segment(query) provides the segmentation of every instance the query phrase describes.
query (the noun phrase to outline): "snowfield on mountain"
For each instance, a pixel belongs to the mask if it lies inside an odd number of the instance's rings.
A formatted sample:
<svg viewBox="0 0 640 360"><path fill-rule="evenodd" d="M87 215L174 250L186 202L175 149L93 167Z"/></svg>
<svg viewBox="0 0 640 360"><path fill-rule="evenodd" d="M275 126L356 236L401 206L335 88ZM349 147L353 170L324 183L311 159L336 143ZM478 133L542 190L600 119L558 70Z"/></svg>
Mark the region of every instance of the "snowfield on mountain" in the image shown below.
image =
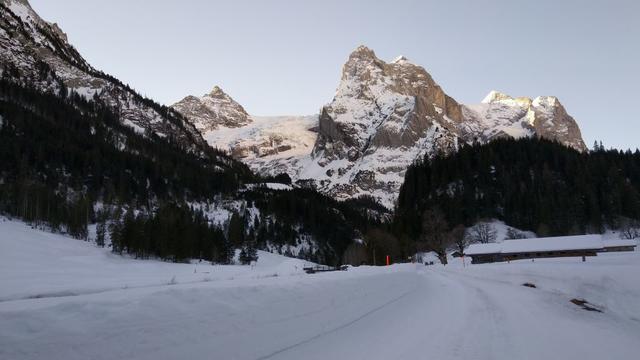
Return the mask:
<svg viewBox="0 0 640 360"><path fill-rule="evenodd" d="M600 254L584 263L577 258L552 259L495 264L463 266L459 258L446 267L404 263L387 267L360 267L338 272L308 275L301 270L305 262L262 252L256 267L195 264L174 264L118 257L89 243L43 232L16 221L0 220L0 359L168 359L201 358L224 359L466 359L633 359L640 350L640 307L640 252ZM597 311L587 311L570 300L584 300ZM536 288L523 286L527 282Z"/></svg>

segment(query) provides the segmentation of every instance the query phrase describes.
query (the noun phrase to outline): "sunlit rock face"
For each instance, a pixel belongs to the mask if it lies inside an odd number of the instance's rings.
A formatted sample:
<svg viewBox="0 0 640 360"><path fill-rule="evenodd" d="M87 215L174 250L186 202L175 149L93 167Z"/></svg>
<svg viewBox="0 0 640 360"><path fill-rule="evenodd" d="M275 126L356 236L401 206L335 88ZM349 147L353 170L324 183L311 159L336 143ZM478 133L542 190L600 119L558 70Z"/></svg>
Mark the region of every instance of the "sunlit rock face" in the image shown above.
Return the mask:
<svg viewBox="0 0 640 360"><path fill-rule="evenodd" d="M491 91L480 104L462 106L465 120L461 127L462 132L467 140L474 139L485 143L497 137L506 136L517 138L528 136L538 136L558 141L579 151L586 151L587 148L583 141L579 127L574 119L570 116L557 98L552 96L542 96L534 99L523 97L515 98L496 91Z"/></svg>
<svg viewBox="0 0 640 360"><path fill-rule="evenodd" d="M387 207L392 207L403 179L406 168L419 157L436 153L456 151L458 145L457 126L463 119L461 106L453 99L449 97L424 69L401 57L389 63L380 60L371 49L361 46L352 53L343 68L341 80L333 101L323 107L319 120L318 139L313 150L310 163L300 176L304 178L314 179L318 188L338 198L347 198L362 195L371 195L382 201Z"/></svg>

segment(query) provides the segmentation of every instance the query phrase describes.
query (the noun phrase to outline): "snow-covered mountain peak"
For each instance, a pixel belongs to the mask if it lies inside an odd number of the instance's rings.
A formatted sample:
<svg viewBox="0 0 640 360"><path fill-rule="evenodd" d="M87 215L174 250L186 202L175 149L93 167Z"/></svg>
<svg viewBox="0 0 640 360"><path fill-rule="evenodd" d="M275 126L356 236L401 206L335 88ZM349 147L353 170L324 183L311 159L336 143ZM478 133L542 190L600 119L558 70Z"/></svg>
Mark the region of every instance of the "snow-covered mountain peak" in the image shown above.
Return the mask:
<svg viewBox="0 0 640 360"><path fill-rule="evenodd" d="M557 97L553 96L540 96L535 98L532 102L533 106L540 107L552 107L561 106Z"/></svg>
<svg viewBox="0 0 640 360"><path fill-rule="evenodd" d="M342 80L357 79L361 78L363 79L373 77L372 73L380 72L384 64L375 54L374 51L365 46L361 45L352 52L343 67L342 72Z"/></svg>
<svg viewBox="0 0 640 360"><path fill-rule="evenodd" d="M527 107L531 105L532 101L529 97L519 97L515 98L507 94L497 91L493 90L480 102L483 104L499 104L511 106L520 106Z"/></svg>
<svg viewBox="0 0 640 360"><path fill-rule="evenodd" d="M0 3L2 3L6 6L9 6L7 5L13 3L17 4L31 8L31 7L28 0L0 0Z"/></svg>
<svg viewBox="0 0 640 360"><path fill-rule="evenodd" d="M28 1L29 0L0 0L0 4L6 6L14 14L20 18L24 22L47 27L66 43L68 40L67 35L62 30L57 23L50 23L41 19L37 13L33 9Z"/></svg>
<svg viewBox="0 0 640 360"><path fill-rule="evenodd" d="M222 90L219 86L215 86L211 92L201 97L197 97L192 95L186 97L172 106L176 110L186 117L189 121L193 123L200 132L204 134L209 131L214 130L221 126L228 128L242 127L252 121L249 115L243 107L231 97Z"/></svg>
<svg viewBox="0 0 640 360"><path fill-rule="evenodd" d="M208 96L218 98L231 98L217 85L213 87L213 89L209 92Z"/></svg>
<svg viewBox="0 0 640 360"><path fill-rule="evenodd" d="M482 103L487 104L502 100L514 99L512 97L504 93L494 90L493 90L489 92L489 93L482 101Z"/></svg>
<svg viewBox="0 0 640 360"><path fill-rule="evenodd" d="M23 21L27 20L28 15L33 19L38 19L38 17L33 10L27 0L0 0L0 4L1 4L7 7L16 15L20 17Z"/></svg>
<svg viewBox="0 0 640 360"><path fill-rule="evenodd" d="M360 45L350 54L349 58L368 58L377 59L374 50L364 45Z"/></svg>
<svg viewBox="0 0 640 360"><path fill-rule="evenodd" d="M32 15L36 15L31 6L27 0L0 0L0 4L1 4L7 7L17 15L20 16L26 12L33 13Z"/></svg>
<svg viewBox="0 0 640 360"><path fill-rule="evenodd" d="M582 138L580 130L574 119L569 115L556 97L552 96L540 96L533 99L526 97L513 97L497 91L491 91L484 99L481 104L463 106L465 121L461 129L468 137L478 141L486 142L497 137L508 136L516 138L531 136L537 136L558 141L579 151L583 151L587 149Z"/></svg>
<svg viewBox="0 0 640 360"><path fill-rule="evenodd" d="M407 63L409 62L408 58L402 55L401 55L397 57L391 62L394 64L402 64Z"/></svg>

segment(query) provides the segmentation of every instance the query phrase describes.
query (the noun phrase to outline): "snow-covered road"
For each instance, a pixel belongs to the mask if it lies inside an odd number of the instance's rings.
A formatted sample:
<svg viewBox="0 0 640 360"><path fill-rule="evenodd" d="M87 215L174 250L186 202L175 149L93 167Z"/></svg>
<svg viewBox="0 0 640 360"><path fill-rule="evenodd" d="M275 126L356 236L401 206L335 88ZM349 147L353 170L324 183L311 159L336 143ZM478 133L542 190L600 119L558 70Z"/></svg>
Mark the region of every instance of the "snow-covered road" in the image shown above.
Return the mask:
<svg viewBox="0 0 640 360"><path fill-rule="evenodd" d="M0 299L0 350L0 359L237 359L613 359L635 359L640 350L640 253L606 254L582 264L577 258L462 267L457 265L427 267L409 264L386 267L361 267L342 272L309 275L293 273L270 276L266 268L253 270L258 276L248 276L246 268L224 270L228 277L198 278L199 274L187 274L182 265L147 263L153 269L154 277L136 276L138 282L150 281L148 286L113 288L119 277L123 283L129 283L128 272L96 278L110 285L99 292L77 292L85 283L73 285L73 278L61 284L48 284L61 295L34 299L23 296L48 279L53 283L60 282L62 269L49 274L49 268L33 269L46 260L34 256L31 263L23 264L34 278L21 277L22 282L11 281L21 274L6 273L12 268L0 266ZM93 259L93 271L114 271L113 258L83 242L55 244L76 247L78 257ZM0 224L0 261L9 261L23 251L22 245L9 247L7 242L22 238L18 231ZM604 312L589 312L569 302L574 297L585 298ZM72 256L59 259L59 265L73 276L76 264L86 265ZM158 284L157 280L177 272L185 272L174 284ZM40 244L45 247L53 240L47 236ZM523 282L533 282L538 288L523 287ZM64 292L65 287L75 288L75 293ZM13 235L10 240L1 236L8 233Z"/></svg>
<svg viewBox="0 0 640 360"><path fill-rule="evenodd" d="M436 270L404 273L407 289L391 299L377 302L357 313L357 317L346 318L336 322L334 326L314 336L281 349L261 358L286 359L414 359L418 358L445 359L633 359L640 349L640 322L613 314L588 312L570 303L565 294L557 294L497 280L478 277L440 268Z"/></svg>

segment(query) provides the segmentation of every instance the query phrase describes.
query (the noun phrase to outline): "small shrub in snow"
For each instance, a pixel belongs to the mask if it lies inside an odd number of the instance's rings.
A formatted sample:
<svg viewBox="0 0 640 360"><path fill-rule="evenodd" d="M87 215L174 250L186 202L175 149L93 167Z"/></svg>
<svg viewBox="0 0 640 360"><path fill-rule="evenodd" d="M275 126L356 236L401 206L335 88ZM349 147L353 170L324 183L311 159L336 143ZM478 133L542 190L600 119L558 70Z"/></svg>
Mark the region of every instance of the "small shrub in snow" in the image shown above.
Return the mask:
<svg viewBox="0 0 640 360"><path fill-rule="evenodd" d="M620 238L625 239L632 240L640 238L640 221L625 218L620 220L619 219L620 227Z"/></svg>

